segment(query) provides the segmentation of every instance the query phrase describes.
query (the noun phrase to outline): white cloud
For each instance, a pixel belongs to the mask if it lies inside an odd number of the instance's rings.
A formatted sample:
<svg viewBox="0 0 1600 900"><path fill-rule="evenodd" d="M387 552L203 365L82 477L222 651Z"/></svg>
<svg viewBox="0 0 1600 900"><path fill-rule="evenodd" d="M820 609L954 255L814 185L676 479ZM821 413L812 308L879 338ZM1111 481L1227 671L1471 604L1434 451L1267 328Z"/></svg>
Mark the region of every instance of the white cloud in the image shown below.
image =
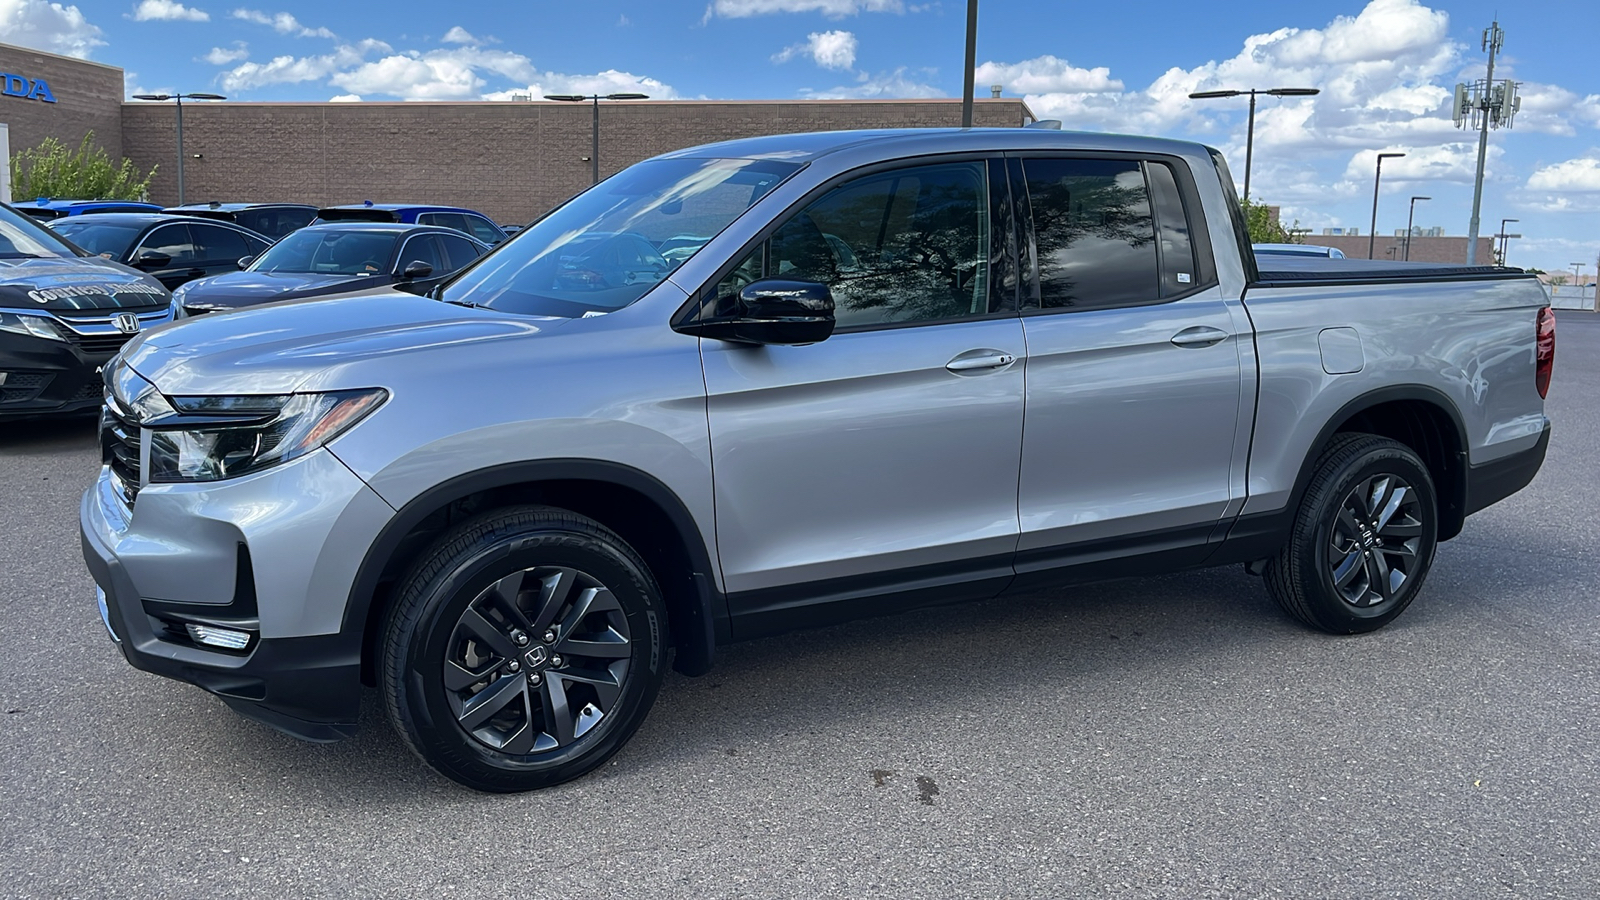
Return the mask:
<svg viewBox="0 0 1600 900"><path fill-rule="evenodd" d="M881 73L876 76L867 76L864 72L858 84L823 90L806 89L799 92L805 97L811 99L884 99L929 98L946 96L946 92L932 85L916 80L907 67L900 67L889 73ZM919 70L925 78L934 74L931 70Z"/></svg>
<svg viewBox="0 0 1600 900"><path fill-rule="evenodd" d="M590 75L573 75L551 72L542 72L525 87L482 94L484 100L510 100L515 95L530 95L537 99L549 94L579 94L642 93L655 100L679 99L680 95L673 87L654 78L616 70L608 70Z"/></svg>
<svg viewBox="0 0 1600 900"><path fill-rule="evenodd" d="M299 37L318 37L332 39L337 37L332 31L324 27L311 28L300 23L295 16L286 12L270 14L257 10L241 8L232 11L231 16L236 19L272 27L277 33Z"/></svg>
<svg viewBox="0 0 1600 900"><path fill-rule="evenodd" d="M342 94L331 97L329 102L362 102L361 96L356 94Z"/></svg>
<svg viewBox="0 0 1600 900"><path fill-rule="evenodd" d="M68 56L87 58L96 47L104 46L101 29L87 21L77 6L42 0L0 0L0 42L33 48Z"/></svg>
<svg viewBox="0 0 1600 900"><path fill-rule="evenodd" d="M1066 61L1050 54L1016 64L982 63L975 71L976 84L981 88L998 83L1013 93L1034 94L1120 92L1125 88L1122 81L1110 78L1110 71L1106 66L1087 69L1072 66Z"/></svg>
<svg viewBox="0 0 1600 900"><path fill-rule="evenodd" d="M176 0L141 0L131 17L136 21L191 21L202 22L211 20L209 14L201 9L186 6Z"/></svg>
<svg viewBox="0 0 1600 900"><path fill-rule="evenodd" d="M353 45L339 45L332 53L317 56L297 57L290 55L279 56L266 63L246 62L224 73L221 80L222 88L231 91L240 91L276 84L323 80L338 72L361 64L367 55L374 52L389 52L393 49L383 42L369 39Z"/></svg>
<svg viewBox="0 0 1600 900"><path fill-rule="evenodd" d="M1552 192L1600 192L1600 158L1584 157L1569 160L1540 168L1528 179L1527 186L1530 190Z"/></svg>
<svg viewBox="0 0 1600 900"><path fill-rule="evenodd" d="M903 13L905 9L901 0L713 0L706 10L702 23L714 17L729 18L738 18L787 13L805 13L818 12L829 19L837 19L869 12Z"/></svg>
<svg viewBox="0 0 1600 900"><path fill-rule="evenodd" d="M774 62L782 63L801 55L810 56L819 67L831 69L849 69L853 67L859 42L853 33L846 31L811 32L805 42L788 47L772 57Z"/></svg>
<svg viewBox="0 0 1600 900"><path fill-rule="evenodd" d="M1366 185L1369 191L1376 171L1376 157L1379 152L1404 152L1404 157L1384 160L1382 185L1385 189L1402 187L1409 182L1448 182L1470 186L1475 180L1477 146L1475 141L1463 141L1426 146L1398 146L1357 152L1350 159L1343 176L1347 181ZM1494 180L1496 167L1505 152L1501 146L1490 145L1486 167L1486 180Z"/></svg>
<svg viewBox="0 0 1600 900"><path fill-rule="evenodd" d="M248 58L249 53L247 45L243 42L236 42L234 48L213 47L203 58L206 62L219 66L228 65Z"/></svg>
<svg viewBox="0 0 1600 900"><path fill-rule="evenodd" d="M444 43L467 44L475 45L481 43L481 41L461 26L457 25L449 29L441 39Z"/></svg>

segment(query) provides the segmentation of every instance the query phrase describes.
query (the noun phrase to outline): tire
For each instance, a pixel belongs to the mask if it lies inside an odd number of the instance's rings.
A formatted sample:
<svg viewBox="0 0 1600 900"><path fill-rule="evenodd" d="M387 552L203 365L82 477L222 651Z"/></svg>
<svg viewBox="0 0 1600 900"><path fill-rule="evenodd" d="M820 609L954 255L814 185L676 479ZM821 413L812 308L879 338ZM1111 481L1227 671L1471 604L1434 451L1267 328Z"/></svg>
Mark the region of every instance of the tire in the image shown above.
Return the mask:
<svg viewBox="0 0 1600 900"><path fill-rule="evenodd" d="M1339 434L1320 456L1284 547L1269 560L1263 576L1269 592L1285 611L1311 627L1334 634L1364 633L1383 627L1402 613L1420 591L1435 555L1438 528L1437 495L1427 467L1409 447L1392 440L1368 434Z"/></svg>
<svg viewBox="0 0 1600 900"><path fill-rule="evenodd" d="M517 792L552 786L581 776L604 763L634 734L654 701L666 665L667 623L659 589L642 559L614 533L591 519L548 506L505 508L464 522L441 535L406 577L384 622L381 684L390 721L412 750L438 772L468 787L489 792Z"/></svg>

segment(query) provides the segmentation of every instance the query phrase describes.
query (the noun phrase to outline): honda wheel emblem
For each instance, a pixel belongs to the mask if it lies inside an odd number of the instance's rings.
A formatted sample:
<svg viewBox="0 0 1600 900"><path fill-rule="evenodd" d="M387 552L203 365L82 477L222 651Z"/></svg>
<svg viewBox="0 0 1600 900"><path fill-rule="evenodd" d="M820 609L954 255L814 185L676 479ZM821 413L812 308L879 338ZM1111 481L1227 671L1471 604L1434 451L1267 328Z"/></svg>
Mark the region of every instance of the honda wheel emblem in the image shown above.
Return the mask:
<svg viewBox="0 0 1600 900"><path fill-rule="evenodd" d="M140 323L138 317L132 313L123 312L116 314L114 321L115 327L122 333L131 335L137 333L140 329Z"/></svg>

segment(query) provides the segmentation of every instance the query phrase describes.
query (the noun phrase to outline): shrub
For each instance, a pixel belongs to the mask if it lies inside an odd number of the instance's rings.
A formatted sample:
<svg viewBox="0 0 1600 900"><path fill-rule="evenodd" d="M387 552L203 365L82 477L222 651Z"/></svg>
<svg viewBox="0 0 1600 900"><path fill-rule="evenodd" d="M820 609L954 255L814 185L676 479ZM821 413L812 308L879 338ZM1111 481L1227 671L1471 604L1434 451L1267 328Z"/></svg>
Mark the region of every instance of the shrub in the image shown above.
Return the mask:
<svg viewBox="0 0 1600 900"><path fill-rule="evenodd" d="M12 160L12 196L20 201L43 197L55 199L97 199L142 200L147 196L149 185L159 167L154 167L141 177L131 160L124 158L119 165L114 164L104 148L94 144L94 134L89 132L74 152L56 138L47 138L36 147L14 153Z"/></svg>

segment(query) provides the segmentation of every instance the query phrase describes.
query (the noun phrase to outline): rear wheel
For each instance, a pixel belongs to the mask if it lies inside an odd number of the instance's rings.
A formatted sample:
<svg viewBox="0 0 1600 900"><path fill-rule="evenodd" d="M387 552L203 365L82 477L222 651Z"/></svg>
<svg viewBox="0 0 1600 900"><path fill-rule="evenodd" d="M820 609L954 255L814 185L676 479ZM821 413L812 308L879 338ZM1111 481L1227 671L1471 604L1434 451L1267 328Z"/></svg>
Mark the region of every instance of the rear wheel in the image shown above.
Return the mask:
<svg viewBox="0 0 1600 900"><path fill-rule="evenodd" d="M590 519L546 506L502 510L462 524L439 539L407 578L386 623L383 685L391 721L415 752L442 774L478 790L509 792L539 788L575 778L600 765L625 743L643 720L655 696L664 669L665 623L659 592L644 563L619 537Z"/></svg>
<svg viewBox="0 0 1600 900"><path fill-rule="evenodd" d="M1417 595L1431 565L1437 543L1438 520L1436 494L1426 466L1409 447L1389 439L1367 434L1340 435L1323 453L1304 496L1287 543L1266 567L1265 580L1269 592L1287 612L1316 629L1343 634L1373 631L1396 618Z"/></svg>

